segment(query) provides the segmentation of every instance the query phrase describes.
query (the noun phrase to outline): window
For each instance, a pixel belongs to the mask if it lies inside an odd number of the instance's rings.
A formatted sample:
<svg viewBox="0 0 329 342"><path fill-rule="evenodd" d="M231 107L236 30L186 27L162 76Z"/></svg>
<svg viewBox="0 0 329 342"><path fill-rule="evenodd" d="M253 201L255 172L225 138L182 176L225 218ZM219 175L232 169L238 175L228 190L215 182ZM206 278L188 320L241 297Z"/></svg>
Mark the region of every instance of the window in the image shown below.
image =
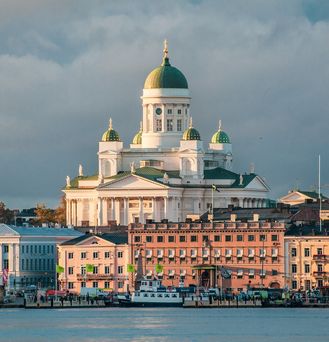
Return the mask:
<svg viewBox="0 0 329 342"><path fill-rule="evenodd" d="M261 234L259 238L260 238L260 241L266 241L266 235L262 234Z"/></svg>
<svg viewBox="0 0 329 342"><path fill-rule="evenodd" d="M171 119L167 119L167 131L173 131L173 120Z"/></svg>
<svg viewBox="0 0 329 342"><path fill-rule="evenodd" d="M118 266L118 274L123 274L123 266Z"/></svg>
<svg viewBox="0 0 329 342"><path fill-rule="evenodd" d="M182 112L181 108L180 110L179 108L177 111L178 114L181 114Z"/></svg>
<svg viewBox="0 0 329 342"><path fill-rule="evenodd" d="M29 251L29 245L27 245L26 248L26 252L28 255Z"/></svg>
<svg viewBox="0 0 329 342"><path fill-rule="evenodd" d="M93 288L98 288L98 282L96 281L95 280L92 284Z"/></svg>
<svg viewBox="0 0 329 342"><path fill-rule="evenodd" d="M181 242L185 242L186 240L185 236L179 236L179 241Z"/></svg>
<svg viewBox="0 0 329 342"><path fill-rule="evenodd" d="M291 257L296 257L297 253L297 249L293 247L292 249L291 247Z"/></svg>
<svg viewBox="0 0 329 342"><path fill-rule="evenodd" d="M237 235L237 241L243 241L243 235Z"/></svg>
<svg viewBox="0 0 329 342"><path fill-rule="evenodd" d="M318 279L317 282L317 286L318 288L322 288L324 284L323 283L323 279Z"/></svg>
<svg viewBox="0 0 329 342"><path fill-rule="evenodd" d="M85 275L86 273L86 267L85 266L81 266L80 270L81 274L81 275Z"/></svg>
<svg viewBox="0 0 329 342"><path fill-rule="evenodd" d="M310 290L311 288L311 281L309 280L305 280L305 290Z"/></svg>
<svg viewBox="0 0 329 342"><path fill-rule="evenodd" d="M317 272L323 272L323 265L322 264L318 264L317 267Z"/></svg>
<svg viewBox="0 0 329 342"><path fill-rule="evenodd" d="M317 255L322 255L323 253L323 249L321 248L317 248Z"/></svg>
<svg viewBox="0 0 329 342"><path fill-rule="evenodd" d="M310 265L309 264L305 264L304 267L304 272L306 273L310 273Z"/></svg>
<svg viewBox="0 0 329 342"><path fill-rule="evenodd" d="M68 255L68 259L73 259L74 254L72 253L74 252L69 252Z"/></svg>
<svg viewBox="0 0 329 342"><path fill-rule="evenodd" d="M162 131L162 120L160 119L156 119L156 131Z"/></svg>
<svg viewBox="0 0 329 342"><path fill-rule="evenodd" d="M214 241L217 242L221 241L220 236L221 235L215 235L214 237Z"/></svg>
<svg viewBox="0 0 329 342"><path fill-rule="evenodd" d="M141 241L141 237L139 236L134 236L134 242L140 242Z"/></svg>
<svg viewBox="0 0 329 342"><path fill-rule="evenodd" d="M202 238L203 243L204 242L208 242L209 240L209 239L208 235L203 235Z"/></svg>
<svg viewBox="0 0 329 342"><path fill-rule="evenodd" d="M68 267L68 273L69 275L73 275L73 267Z"/></svg>
<svg viewBox="0 0 329 342"><path fill-rule="evenodd" d="M68 282L68 289L73 289L74 287L74 283L72 282Z"/></svg>
<svg viewBox="0 0 329 342"><path fill-rule="evenodd" d="M81 259L86 259L87 255L87 253L85 252L81 252Z"/></svg>
<svg viewBox="0 0 329 342"><path fill-rule="evenodd" d="M98 266L93 266L93 274L98 274Z"/></svg>
<svg viewBox="0 0 329 342"><path fill-rule="evenodd" d="M51 246L47 245L47 252L49 255L50 251L50 247Z"/></svg>
<svg viewBox="0 0 329 342"><path fill-rule="evenodd" d="M51 253L54 254L54 245L51 245Z"/></svg>
<svg viewBox="0 0 329 342"><path fill-rule="evenodd" d="M39 254L41 254L41 245L39 245Z"/></svg>
<svg viewBox="0 0 329 342"><path fill-rule="evenodd" d="M278 235L271 235L271 241L278 241Z"/></svg>
<svg viewBox="0 0 329 342"><path fill-rule="evenodd" d="M168 109L167 112L167 114L172 114L172 109Z"/></svg>
<svg viewBox="0 0 329 342"><path fill-rule="evenodd" d="M152 236L146 236L146 242L151 243L152 241Z"/></svg>
<svg viewBox="0 0 329 342"><path fill-rule="evenodd" d="M123 283L124 282L120 281L118 283L118 288L122 289L123 287Z"/></svg>
<svg viewBox="0 0 329 342"><path fill-rule="evenodd" d="M118 258L123 258L123 251L118 251Z"/></svg>
<svg viewBox="0 0 329 342"><path fill-rule="evenodd" d="M177 121L177 131L182 131L182 121L183 120L179 119Z"/></svg>
<svg viewBox="0 0 329 342"><path fill-rule="evenodd" d="M93 252L93 259L98 259L99 253L97 252Z"/></svg>
<svg viewBox="0 0 329 342"><path fill-rule="evenodd" d="M298 281L294 280L292 282L292 289L297 289L297 282Z"/></svg>
<svg viewBox="0 0 329 342"><path fill-rule="evenodd" d="M104 257L106 258L110 258L110 252L108 251L104 253Z"/></svg>
<svg viewBox="0 0 329 342"><path fill-rule="evenodd" d="M3 253L8 253L9 249L9 246L8 245L4 245L3 248Z"/></svg>
<svg viewBox="0 0 329 342"><path fill-rule="evenodd" d="M86 282L82 281L84 282L81 282L81 288L85 288L86 286Z"/></svg>
<svg viewBox="0 0 329 342"><path fill-rule="evenodd" d="M276 269L272 269L272 276L274 276L278 275L278 271Z"/></svg>
<svg viewBox="0 0 329 342"><path fill-rule="evenodd" d="M110 282L106 281L104 283L104 288L109 289L110 287Z"/></svg>
<svg viewBox="0 0 329 342"><path fill-rule="evenodd" d="M25 270L25 259L22 259L21 262L21 269L24 270Z"/></svg>
<svg viewBox="0 0 329 342"><path fill-rule="evenodd" d="M310 255L310 248L304 248L304 255L305 257L309 257Z"/></svg>
<svg viewBox="0 0 329 342"><path fill-rule="evenodd" d="M231 242L232 240L232 236L230 235L225 235L225 241L227 242Z"/></svg>
<svg viewBox="0 0 329 342"><path fill-rule="evenodd" d="M255 239L254 235L248 235L248 241L254 241Z"/></svg>
<svg viewBox="0 0 329 342"><path fill-rule="evenodd" d="M191 242L197 242L197 236L196 235L192 235L191 238Z"/></svg>
<svg viewBox="0 0 329 342"><path fill-rule="evenodd" d="M46 247L47 246L43 245L43 254L47 253L46 252Z"/></svg>
<svg viewBox="0 0 329 342"><path fill-rule="evenodd" d="M25 252L25 247L26 246L22 245L21 250L24 255Z"/></svg>
<svg viewBox="0 0 329 342"><path fill-rule="evenodd" d="M162 243L164 239L163 240L163 236L157 236L157 241L158 243Z"/></svg>
<svg viewBox="0 0 329 342"><path fill-rule="evenodd" d="M168 236L168 242L172 243L175 242L175 236Z"/></svg>
<svg viewBox="0 0 329 342"><path fill-rule="evenodd" d="M110 274L110 266L105 266L104 269L104 273L106 274Z"/></svg>
<svg viewBox="0 0 329 342"><path fill-rule="evenodd" d="M297 264L292 264L291 267L291 272L293 273L297 273Z"/></svg>

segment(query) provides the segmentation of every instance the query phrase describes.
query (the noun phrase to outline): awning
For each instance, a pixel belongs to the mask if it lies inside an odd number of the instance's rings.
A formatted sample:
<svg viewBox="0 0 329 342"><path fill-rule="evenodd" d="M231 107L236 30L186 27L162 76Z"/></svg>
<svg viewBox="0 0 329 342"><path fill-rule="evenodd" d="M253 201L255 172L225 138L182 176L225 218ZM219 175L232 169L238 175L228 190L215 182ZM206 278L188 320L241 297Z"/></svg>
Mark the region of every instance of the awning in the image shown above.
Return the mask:
<svg viewBox="0 0 329 342"><path fill-rule="evenodd" d="M186 274L186 270L181 270L180 272L180 276L185 276Z"/></svg>
<svg viewBox="0 0 329 342"><path fill-rule="evenodd" d="M238 269L237 274L239 276L243 276L243 269Z"/></svg>
<svg viewBox="0 0 329 342"><path fill-rule="evenodd" d="M175 272L175 270L169 270L168 273L169 276L174 276Z"/></svg>
<svg viewBox="0 0 329 342"><path fill-rule="evenodd" d="M197 255L197 250L196 249L192 249L191 252L191 257L196 257Z"/></svg>

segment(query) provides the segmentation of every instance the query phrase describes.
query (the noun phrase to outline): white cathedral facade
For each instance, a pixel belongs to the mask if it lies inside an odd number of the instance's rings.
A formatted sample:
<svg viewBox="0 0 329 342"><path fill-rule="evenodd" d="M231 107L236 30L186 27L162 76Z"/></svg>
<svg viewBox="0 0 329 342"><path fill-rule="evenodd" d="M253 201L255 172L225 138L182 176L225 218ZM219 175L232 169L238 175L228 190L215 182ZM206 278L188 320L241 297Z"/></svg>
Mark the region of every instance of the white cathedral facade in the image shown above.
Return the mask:
<svg viewBox="0 0 329 342"><path fill-rule="evenodd" d="M67 177L64 191L66 198L67 224L75 226L106 226L114 222L123 225L135 222L145 223L147 220L177 222L184 221L188 214L200 215L211 209L212 205L216 208L231 205L247 208L266 207L269 188L262 178L253 172L243 175L232 172L232 146L229 137L221 128L221 123L208 144L204 143L198 131L193 127L190 103L191 99L186 78L181 71L169 64L168 49L165 43L162 64L151 72L145 80L142 98L142 120L140 130L135 136L129 148L125 148L118 133L113 129L111 119L107 130L99 143L98 156L99 165L97 175L85 176L80 165L78 176L73 179ZM214 191L214 184L218 191Z"/></svg>

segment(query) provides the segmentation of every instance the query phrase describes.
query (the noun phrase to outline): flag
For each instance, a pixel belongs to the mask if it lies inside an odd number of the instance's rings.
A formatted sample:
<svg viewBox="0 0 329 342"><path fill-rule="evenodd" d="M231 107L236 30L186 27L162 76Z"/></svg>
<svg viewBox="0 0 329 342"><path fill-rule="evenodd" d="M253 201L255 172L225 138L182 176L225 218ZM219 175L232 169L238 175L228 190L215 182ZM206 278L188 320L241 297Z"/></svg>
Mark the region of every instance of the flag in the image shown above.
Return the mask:
<svg viewBox="0 0 329 342"><path fill-rule="evenodd" d="M135 268L133 264L128 264L127 267L127 272L130 273L134 273L135 272Z"/></svg>
<svg viewBox="0 0 329 342"><path fill-rule="evenodd" d="M163 272L163 265L157 264L156 263L155 269L156 273L160 273Z"/></svg>
<svg viewBox="0 0 329 342"><path fill-rule="evenodd" d="M3 285L6 285L8 280L8 269L4 268L6 269L3 269L2 274Z"/></svg>
<svg viewBox="0 0 329 342"><path fill-rule="evenodd" d="M226 279L230 279L231 277L231 270L227 269L226 269L222 266L220 271L221 273L222 278Z"/></svg>
<svg viewBox="0 0 329 342"><path fill-rule="evenodd" d="M90 264L86 264L86 272L93 272L94 270L94 265Z"/></svg>
<svg viewBox="0 0 329 342"><path fill-rule="evenodd" d="M64 267L61 266L57 264L56 267L56 273L60 273L58 274L63 273L64 273Z"/></svg>
<svg viewBox="0 0 329 342"><path fill-rule="evenodd" d="M219 186L218 188L215 184L212 184L212 190L214 190L218 192L220 192Z"/></svg>

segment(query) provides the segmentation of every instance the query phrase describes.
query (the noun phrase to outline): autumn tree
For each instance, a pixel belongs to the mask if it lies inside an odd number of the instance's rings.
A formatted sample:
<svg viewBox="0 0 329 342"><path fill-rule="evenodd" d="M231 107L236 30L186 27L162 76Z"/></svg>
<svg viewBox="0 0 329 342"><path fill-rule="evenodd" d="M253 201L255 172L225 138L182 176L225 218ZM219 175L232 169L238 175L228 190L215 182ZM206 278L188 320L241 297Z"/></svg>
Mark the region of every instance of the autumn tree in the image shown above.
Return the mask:
<svg viewBox="0 0 329 342"><path fill-rule="evenodd" d="M3 223L8 224L12 223L12 222L14 218L14 212L6 207L5 203L1 201L0 202L0 223Z"/></svg>
<svg viewBox="0 0 329 342"><path fill-rule="evenodd" d="M36 208L35 211L36 216L37 216L36 220L38 223L39 224L45 224L43 223L49 224L54 223L56 222L55 215L55 211L52 209L46 207L45 204L41 203L39 203Z"/></svg>
<svg viewBox="0 0 329 342"><path fill-rule="evenodd" d="M64 195L60 198L60 202L59 205L55 210L55 217L56 223L60 224L61 226L65 226L66 224L66 202L65 195Z"/></svg>

